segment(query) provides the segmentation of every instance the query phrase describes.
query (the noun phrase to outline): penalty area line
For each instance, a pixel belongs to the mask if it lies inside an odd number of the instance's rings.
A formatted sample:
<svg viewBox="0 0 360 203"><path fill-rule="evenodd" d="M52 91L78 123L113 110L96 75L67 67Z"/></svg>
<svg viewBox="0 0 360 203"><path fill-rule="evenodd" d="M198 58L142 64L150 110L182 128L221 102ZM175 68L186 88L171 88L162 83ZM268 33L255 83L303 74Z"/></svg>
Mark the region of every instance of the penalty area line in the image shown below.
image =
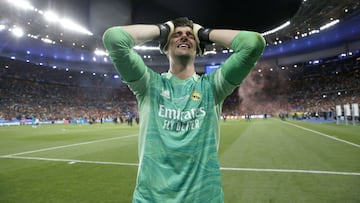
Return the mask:
<svg viewBox="0 0 360 203"><path fill-rule="evenodd" d="M291 123L287 122L282 122L288 125L291 125L298 128L314 133L331 139L341 142L354 146L360 148L360 145L358 144L341 139L327 134L319 132L319 131L314 130L304 127Z"/></svg>
<svg viewBox="0 0 360 203"><path fill-rule="evenodd" d="M250 168L239 168L221 167L220 170L225 171L236 171L257 172L263 172L284 173L294 173L315 174L340 175L355 176L360 176L360 172L344 172L328 171L310 170L306 170L284 169L272 169ZM19 159L32 160L47 161L66 162L69 164L75 164L79 163L92 164L112 165L129 166L134 166L138 167L140 165L137 163L113 162L99 161L80 160L68 159L46 158L39 157L35 157L13 156L7 155L5 156L0 156L0 158Z"/></svg>
<svg viewBox="0 0 360 203"><path fill-rule="evenodd" d="M91 144L102 142L115 140L120 139L128 138L130 137L134 137L138 135L136 134L132 134L134 135L130 135L117 137L103 139L90 141L78 143L71 144L59 146L52 147L40 149L28 151L16 153L15 154L3 155L6 156L15 156L27 154L41 152L53 150L65 148L69 147L73 147L82 145Z"/></svg>
<svg viewBox="0 0 360 203"><path fill-rule="evenodd" d="M305 170L287 169L269 169L251 168L231 168L221 167L221 170L224 171L239 171L258 172L266 172L285 173L301 173L316 174L320 174L339 175L360 176L360 173L356 172L344 172L328 171L310 170Z"/></svg>
<svg viewBox="0 0 360 203"><path fill-rule="evenodd" d="M0 156L0 158L19 159L31 160L46 161L64 162L68 162L70 164L82 163L91 164L96 164L109 165L113 165L130 166L138 166L138 164L136 163L115 162L97 161L82 160L68 159L51 158L35 157L17 156L10 155L6 155L4 156Z"/></svg>

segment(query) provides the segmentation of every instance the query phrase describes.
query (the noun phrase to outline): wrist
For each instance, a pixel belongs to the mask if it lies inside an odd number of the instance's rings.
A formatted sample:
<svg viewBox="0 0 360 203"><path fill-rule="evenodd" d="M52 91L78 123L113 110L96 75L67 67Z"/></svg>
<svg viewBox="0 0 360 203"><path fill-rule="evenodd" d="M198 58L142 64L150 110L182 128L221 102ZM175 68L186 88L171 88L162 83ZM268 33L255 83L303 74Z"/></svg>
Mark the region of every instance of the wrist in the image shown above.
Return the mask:
<svg viewBox="0 0 360 203"><path fill-rule="evenodd" d="M212 29L208 28L204 28L200 25L195 23L193 25L193 32L195 36L195 40L197 44L197 52L199 55L203 55L206 47L207 45L212 43L209 36Z"/></svg>
<svg viewBox="0 0 360 203"><path fill-rule="evenodd" d="M212 42L209 37L210 33L213 30L209 28L201 28L200 30L199 28L198 34L199 40L202 42L208 43L212 43Z"/></svg>
<svg viewBox="0 0 360 203"><path fill-rule="evenodd" d="M170 27L166 24L162 23L163 24L157 24L157 26L159 29L159 35L158 39L160 40L167 39L168 35L170 31Z"/></svg>
<svg viewBox="0 0 360 203"><path fill-rule="evenodd" d="M158 27L160 32L159 35L158 39L160 48L160 52L163 53L167 48L168 42L170 37L174 31L174 23L173 25L172 21L167 21L167 22L159 24L157 24Z"/></svg>

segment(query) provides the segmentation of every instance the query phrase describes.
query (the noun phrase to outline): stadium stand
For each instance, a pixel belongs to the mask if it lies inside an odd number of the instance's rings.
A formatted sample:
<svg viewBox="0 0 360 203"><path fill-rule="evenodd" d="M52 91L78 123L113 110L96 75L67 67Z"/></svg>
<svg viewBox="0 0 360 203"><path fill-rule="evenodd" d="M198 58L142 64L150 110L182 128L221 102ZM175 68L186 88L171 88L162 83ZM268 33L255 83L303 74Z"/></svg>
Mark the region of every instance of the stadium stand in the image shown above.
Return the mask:
<svg viewBox="0 0 360 203"><path fill-rule="evenodd" d="M360 103L360 78L359 74L360 48L359 28L353 25L360 22L359 7L359 1L332 1L304 1L292 19L292 24L286 28L273 34L266 35L267 46L263 58L243 83L241 87L235 90L224 102L223 111L224 115L237 118L245 114L258 115L269 115L276 116L282 114L300 119L311 117L334 118L336 105ZM94 60L73 59L67 60L65 55L70 51L74 55L79 55L78 49L73 47L69 41L61 45L57 45L52 48L42 43L35 43L36 39L24 39L13 41L18 44L2 43L0 55L0 122L18 122L24 119L29 119L34 116L42 121L52 122L59 121L76 122L81 118L87 121L98 121L104 119L112 121L116 118L124 118L130 114L136 116L137 112L135 98L120 78L115 78L114 68L109 61L96 60L89 55L85 54L85 58ZM139 54L143 55L146 63L160 72L166 70L164 57L154 50L148 51L138 50ZM220 63L227 54L223 48L214 45L208 50L214 50L218 53L207 55L197 61L197 70L200 74L204 74L204 67L209 60ZM343 20L337 28L330 29L326 34L311 32L329 20L330 16ZM45 54L40 56L20 50L25 46L34 47L37 52L46 48L49 56ZM39 20L30 25L33 32L40 32L44 26ZM86 37L86 42L98 42L100 39L92 39L91 36L81 37L73 34L69 36L79 41ZM9 33L3 31L0 35L1 40L6 42L12 39ZM1 8L2 16L11 15L8 5ZM59 28L52 27L46 28L48 32L58 33ZM18 21L26 19L26 14L17 16ZM61 55L54 56L54 51L63 50ZM31 18L39 18L35 12ZM87 46L80 52L91 48ZM307 33L302 38L301 33Z"/></svg>
<svg viewBox="0 0 360 203"><path fill-rule="evenodd" d="M2 120L19 120L35 116L41 120L73 120L81 117L87 120L103 118L111 119L115 117L125 116L128 111L136 113L136 104L134 96L125 85L121 84L116 80L108 80L88 74L81 75L77 73L66 72L62 70L54 70L48 67L38 66L22 62L2 58L1 63L1 74L0 81L1 87L0 106L0 116ZM322 117L333 117L336 104L360 103L360 65L358 55L345 59L329 59L325 63L318 65L311 65L303 64L296 67L290 67L283 69L276 69L265 71L260 74L254 69L250 76L244 83L244 88L248 87L247 80L253 80L257 82L256 86L261 88L255 88L250 101L252 105L243 103L247 98L242 98L239 89L224 101L223 113L229 116L237 116L247 113L277 115L281 112L302 112L313 117L317 114Z"/></svg>

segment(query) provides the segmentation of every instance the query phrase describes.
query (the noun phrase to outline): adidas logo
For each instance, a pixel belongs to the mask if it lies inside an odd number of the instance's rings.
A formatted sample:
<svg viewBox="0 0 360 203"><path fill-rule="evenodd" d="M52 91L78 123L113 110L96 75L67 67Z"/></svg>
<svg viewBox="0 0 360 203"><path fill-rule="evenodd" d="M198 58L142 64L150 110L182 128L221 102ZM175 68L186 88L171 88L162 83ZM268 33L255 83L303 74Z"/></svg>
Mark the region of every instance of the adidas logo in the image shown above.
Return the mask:
<svg viewBox="0 0 360 203"><path fill-rule="evenodd" d="M170 99L170 94L169 90L164 90L159 94L162 96L168 99Z"/></svg>

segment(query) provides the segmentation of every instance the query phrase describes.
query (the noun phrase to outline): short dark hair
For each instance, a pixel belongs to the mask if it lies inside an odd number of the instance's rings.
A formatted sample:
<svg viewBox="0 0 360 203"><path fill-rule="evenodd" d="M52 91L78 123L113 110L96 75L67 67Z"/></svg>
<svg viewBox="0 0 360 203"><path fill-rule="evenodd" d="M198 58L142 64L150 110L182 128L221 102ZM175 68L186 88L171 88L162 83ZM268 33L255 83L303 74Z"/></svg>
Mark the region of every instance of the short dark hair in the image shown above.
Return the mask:
<svg viewBox="0 0 360 203"><path fill-rule="evenodd" d="M192 28L193 28L193 21L191 20L187 17L179 17L172 20L172 21L174 25L174 27L188 26Z"/></svg>

